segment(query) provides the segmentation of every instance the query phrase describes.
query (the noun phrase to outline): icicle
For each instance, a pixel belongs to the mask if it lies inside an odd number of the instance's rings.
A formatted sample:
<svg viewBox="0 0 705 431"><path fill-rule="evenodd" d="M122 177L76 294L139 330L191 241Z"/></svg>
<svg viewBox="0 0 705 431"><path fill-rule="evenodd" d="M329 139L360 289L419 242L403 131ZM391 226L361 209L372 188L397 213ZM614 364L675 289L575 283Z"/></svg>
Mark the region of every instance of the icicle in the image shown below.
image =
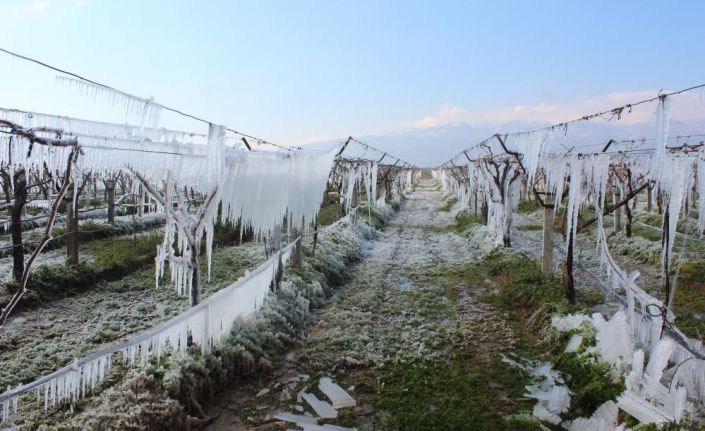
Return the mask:
<svg viewBox="0 0 705 431"><path fill-rule="evenodd" d="M208 154L208 181L211 188L217 185L222 179L224 167L224 160L225 130L224 126L221 126L210 124L209 127L207 156Z"/></svg>
<svg viewBox="0 0 705 431"><path fill-rule="evenodd" d="M651 174L653 179L660 181L663 177L663 165L666 152L666 146L669 129L670 113L670 97L663 96L659 101L656 112L657 130L657 138Z"/></svg>
<svg viewBox="0 0 705 431"><path fill-rule="evenodd" d="M152 127L157 127L162 107L151 99L145 99L122 92L99 84L95 84L85 80L62 76L56 76L56 84L78 88L82 95L90 93L94 98L98 96L104 97L113 106L124 107L126 120L131 115L137 119L137 122L142 128L146 122Z"/></svg>

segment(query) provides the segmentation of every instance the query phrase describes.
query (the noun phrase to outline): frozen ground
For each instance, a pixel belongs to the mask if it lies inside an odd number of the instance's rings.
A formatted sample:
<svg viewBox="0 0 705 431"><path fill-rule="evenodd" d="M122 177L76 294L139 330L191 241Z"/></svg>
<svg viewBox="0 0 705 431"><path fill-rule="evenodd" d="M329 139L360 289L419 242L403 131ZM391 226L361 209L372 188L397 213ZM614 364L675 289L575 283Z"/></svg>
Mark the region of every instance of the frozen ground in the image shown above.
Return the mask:
<svg viewBox="0 0 705 431"><path fill-rule="evenodd" d="M32 309L17 309L0 331L0 387L27 382L64 366L77 357L95 350L104 345L113 343L152 326L188 308L188 297L179 296L168 282L164 281L158 290L154 286L154 270L152 265L117 281L101 283L76 295L42 304ZM204 297L229 284L244 274L245 269L255 267L266 259L261 244L246 243L241 246L214 250L212 280L204 285ZM44 254L42 263L48 263L53 259L63 262L64 248Z"/></svg>
<svg viewBox="0 0 705 431"><path fill-rule="evenodd" d="M352 269L352 276L324 308L320 309L306 339L277 364L272 375L253 384L240 385L223 394L207 413L217 418L208 429L212 431L256 429L286 429L283 425L272 424L269 414L282 410L297 413L304 404L296 402L296 392L306 387L315 390L319 376L332 376L357 399L358 405L348 413L343 423L364 430L378 429L384 413L373 410L370 401L380 384L380 370L393 366L414 367L427 361L443 363L453 357L453 349L470 344L479 350L479 355L488 360L501 348L511 348L516 340L509 326L486 305L474 300L481 287L450 282L446 274L453 268L461 268L492 248L490 240L479 241L456 232L453 214L440 209L445 205L444 197L431 180L422 181L408 197L398 214L390 221L375 241L369 244L364 259ZM421 409L438 410L430 399ZM475 235L487 235L483 227L476 227Z"/></svg>

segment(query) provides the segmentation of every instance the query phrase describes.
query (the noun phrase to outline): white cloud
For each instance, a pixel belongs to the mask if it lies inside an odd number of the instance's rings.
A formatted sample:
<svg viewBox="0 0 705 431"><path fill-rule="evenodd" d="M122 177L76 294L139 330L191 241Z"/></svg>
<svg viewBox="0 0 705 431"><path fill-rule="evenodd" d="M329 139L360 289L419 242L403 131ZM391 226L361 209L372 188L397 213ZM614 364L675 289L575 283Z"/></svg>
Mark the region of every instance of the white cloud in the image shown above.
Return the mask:
<svg viewBox="0 0 705 431"><path fill-rule="evenodd" d="M41 13L45 12L49 5L49 2L46 0L33 0L33 1L30 5L25 8L25 12L30 13Z"/></svg>
<svg viewBox="0 0 705 431"><path fill-rule="evenodd" d="M476 125L497 125L504 124L514 121L545 123L554 124L579 118L586 114L604 111L633 102L654 97L659 91L640 91L634 92L614 93L591 97L584 97L565 102L548 102L532 105L519 105L503 107L497 107L481 110L475 110L450 104L442 105L435 114L423 117L413 122L413 126L417 128L428 128L457 123L464 123ZM684 121L705 120L705 105L701 94L691 92L673 97L672 102L671 118L677 120ZM656 102L635 107L630 114L625 109L620 124L632 124L648 121L654 113Z"/></svg>
<svg viewBox="0 0 705 431"><path fill-rule="evenodd" d="M291 146L300 146L315 143L331 141L340 138L337 136L325 134L321 135L310 135L299 137L293 138L289 144Z"/></svg>

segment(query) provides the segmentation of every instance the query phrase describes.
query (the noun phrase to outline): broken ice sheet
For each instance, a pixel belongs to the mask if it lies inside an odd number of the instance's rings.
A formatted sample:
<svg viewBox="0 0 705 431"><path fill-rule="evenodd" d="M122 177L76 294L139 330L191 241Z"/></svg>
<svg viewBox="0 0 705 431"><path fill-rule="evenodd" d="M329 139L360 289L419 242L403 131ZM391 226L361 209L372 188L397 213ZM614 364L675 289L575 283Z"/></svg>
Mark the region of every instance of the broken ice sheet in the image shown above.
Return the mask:
<svg viewBox="0 0 705 431"><path fill-rule="evenodd" d="M327 402L318 399L314 394L308 393L302 393L301 396L311 407L316 413L319 417L326 419L333 419L337 418L338 414L336 410Z"/></svg>
<svg viewBox="0 0 705 431"><path fill-rule="evenodd" d="M332 406L336 409L355 406L356 404L355 400L343 389L329 378L324 377L319 380L319 389L331 400Z"/></svg>

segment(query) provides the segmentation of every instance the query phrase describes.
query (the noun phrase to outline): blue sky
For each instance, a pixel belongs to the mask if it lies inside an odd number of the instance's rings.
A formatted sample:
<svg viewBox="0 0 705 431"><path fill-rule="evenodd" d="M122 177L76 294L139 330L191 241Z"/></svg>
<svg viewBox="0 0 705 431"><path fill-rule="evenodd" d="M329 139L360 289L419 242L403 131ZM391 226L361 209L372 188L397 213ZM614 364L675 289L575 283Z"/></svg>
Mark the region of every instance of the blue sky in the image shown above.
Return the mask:
<svg viewBox="0 0 705 431"><path fill-rule="evenodd" d="M422 127L435 127L451 121L493 121L487 112L512 112L516 106L557 105L568 117L579 108L609 108L612 100L705 82L705 26L705 1L605 1L332 1L298 1L2 0L0 12L5 18L0 29L0 46L52 63L140 96L154 96L157 101L284 144L297 144L353 135L382 135ZM0 55L0 106L116 121L122 117L100 101L90 100L54 83L55 73ZM165 124L205 132L205 126L165 117Z"/></svg>

